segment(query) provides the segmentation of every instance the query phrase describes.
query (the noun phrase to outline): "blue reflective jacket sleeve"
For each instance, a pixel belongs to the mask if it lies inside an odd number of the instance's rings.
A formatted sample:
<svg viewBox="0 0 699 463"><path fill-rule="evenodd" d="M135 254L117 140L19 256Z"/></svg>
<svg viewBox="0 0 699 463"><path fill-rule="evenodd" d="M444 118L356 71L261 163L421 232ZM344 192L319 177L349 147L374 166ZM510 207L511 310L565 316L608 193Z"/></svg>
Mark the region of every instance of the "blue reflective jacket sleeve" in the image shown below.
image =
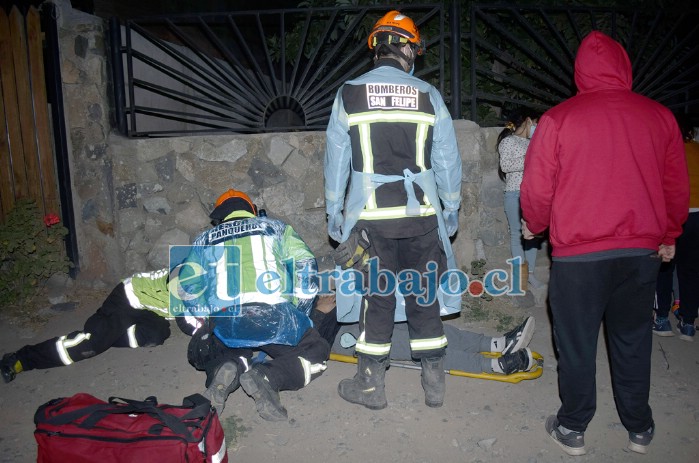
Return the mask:
<svg viewBox="0 0 699 463"><path fill-rule="evenodd" d="M436 120L435 120L432 150L432 166L435 176L439 196L445 209L451 211L459 209L461 199L461 189L462 163L457 143L452 119L441 96L433 86L430 90L430 97L435 110Z"/></svg>
<svg viewBox="0 0 699 463"><path fill-rule="evenodd" d="M342 86L338 91L334 102L326 133L326 149L324 167L326 212L331 215L342 213L344 203L345 191L349 180L351 159L351 145L349 131L348 118L342 100Z"/></svg>

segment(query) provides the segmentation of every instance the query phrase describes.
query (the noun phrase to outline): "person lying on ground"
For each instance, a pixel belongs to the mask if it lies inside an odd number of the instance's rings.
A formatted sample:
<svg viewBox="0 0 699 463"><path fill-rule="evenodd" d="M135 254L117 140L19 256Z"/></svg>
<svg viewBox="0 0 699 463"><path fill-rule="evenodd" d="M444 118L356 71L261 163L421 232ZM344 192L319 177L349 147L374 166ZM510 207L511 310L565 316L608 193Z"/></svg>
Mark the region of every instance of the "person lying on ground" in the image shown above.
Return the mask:
<svg viewBox="0 0 699 463"><path fill-rule="evenodd" d="M167 286L168 272L165 268L155 271L135 274L121 281L113 290L94 314L87 319L82 330L65 335L52 338L34 345L27 345L14 352L5 354L0 362L0 370L5 383L11 383L20 372L36 369L44 369L64 366L96 356L113 347L151 347L161 345L170 335L170 326L167 320L169 299Z"/></svg>
<svg viewBox="0 0 699 463"><path fill-rule="evenodd" d="M530 371L537 363L528 347L535 330L535 317L529 316L518 326L501 336L493 337L461 329L447 323L443 324L448 342L444 366L445 370L457 370L469 373L491 373L508 375L513 373ZM331 352L346 355L354 355L354 346L360 334L358 323L343 324L337 321L334 295L320 295L311 318L319 332L331 345ZM403 361L412 361L407 323L395 323L391 341L390 360ZM484 352L500 353L500 357L492 358L483 355Z"/></svg>

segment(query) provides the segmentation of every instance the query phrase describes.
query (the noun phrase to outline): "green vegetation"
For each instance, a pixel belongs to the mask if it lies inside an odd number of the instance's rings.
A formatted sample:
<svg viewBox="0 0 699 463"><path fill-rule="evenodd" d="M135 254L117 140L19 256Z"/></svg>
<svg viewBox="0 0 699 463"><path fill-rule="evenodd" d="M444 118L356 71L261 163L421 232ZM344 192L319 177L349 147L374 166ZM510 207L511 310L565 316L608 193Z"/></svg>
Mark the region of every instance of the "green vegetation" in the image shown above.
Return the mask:
<svg viewBox="0 0 699 463"><path fill-rule="evenodd" d="M49 278L56 273L67 273L72 264L66 256L63 237L67 235L68 230L60 224L60 220L56 214L49 214L42 218L41 213L35 202L30 200L19 200L8 214L4 223L0 225L0 299L6 305L22 305L36 295Z"/></svg>

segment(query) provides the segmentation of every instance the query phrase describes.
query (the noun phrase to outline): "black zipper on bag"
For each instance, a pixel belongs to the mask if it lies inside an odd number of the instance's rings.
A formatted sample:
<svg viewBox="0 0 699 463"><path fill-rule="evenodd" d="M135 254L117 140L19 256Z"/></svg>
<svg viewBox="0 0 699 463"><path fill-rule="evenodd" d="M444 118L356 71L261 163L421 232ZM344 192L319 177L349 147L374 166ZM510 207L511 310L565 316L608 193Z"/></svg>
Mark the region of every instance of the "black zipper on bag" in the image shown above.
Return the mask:
<svg viewBox="0 0 699 463"><path fill-rule="evenodd" d="M159 440L177 440L186 444L190 443L184 438L177 436L146 436L135 438L100 437L100 436L81 434L66 433L58 431L49 431L41 429L35 430L35 434L44 434L50 437L81 438L91 440L113 442L124 443L128 443L140 441Z"/></svg>

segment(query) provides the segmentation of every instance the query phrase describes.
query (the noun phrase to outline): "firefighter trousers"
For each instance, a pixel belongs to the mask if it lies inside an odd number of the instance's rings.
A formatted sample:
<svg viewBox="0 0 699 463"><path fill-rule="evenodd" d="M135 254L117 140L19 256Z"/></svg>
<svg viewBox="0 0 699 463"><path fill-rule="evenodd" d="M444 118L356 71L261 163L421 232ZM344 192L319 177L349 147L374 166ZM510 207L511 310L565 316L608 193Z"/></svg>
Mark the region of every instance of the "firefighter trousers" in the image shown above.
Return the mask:
<svg viewBox="0 0 699 463"><path fill-rule="evenodd" d="M161 345L170 335L170 323L157 314L145 309L135 309L130 305L124 289L124 284L119 283L95 313L87 319L82 330L65 335L52 338L37 344L24 346L16 352L24 370L52 368L71 364L100 354L112 347L147 347Z"/></svg>

